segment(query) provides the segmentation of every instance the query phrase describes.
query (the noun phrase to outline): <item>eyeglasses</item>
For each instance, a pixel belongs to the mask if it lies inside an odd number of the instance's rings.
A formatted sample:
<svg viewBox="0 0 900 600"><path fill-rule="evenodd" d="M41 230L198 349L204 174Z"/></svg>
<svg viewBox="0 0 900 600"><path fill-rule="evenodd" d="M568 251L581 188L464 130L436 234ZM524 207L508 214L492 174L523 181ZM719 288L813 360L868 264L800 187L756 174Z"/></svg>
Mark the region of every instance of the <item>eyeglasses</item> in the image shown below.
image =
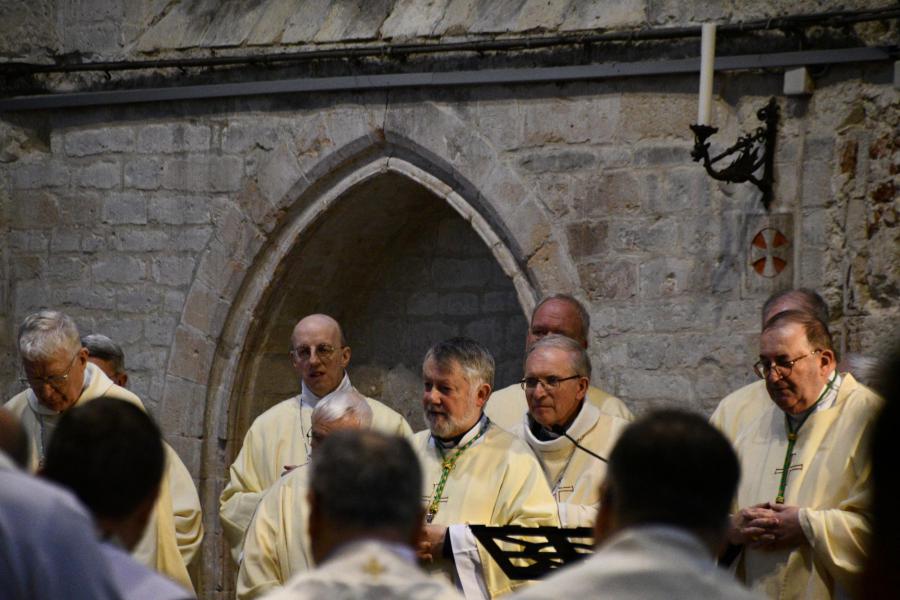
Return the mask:
<svg viewBox="0 0 900 600"><path fill-rule="evenodd" d="M580 378L581 376L577 374L566 377L560 377L551 375L543 378L539 377L527 377L519 382L522 388L527 391L536 389L539 383L543 386L545 390L549 391L557 389L562 382L574 379Z"/></svg>
<svg viewBox="0 0 900 600"><path fill-rule="evenodd" d="M67 368L63 374L59 375L42 378L32 377L28 377L20 378L21 383L33 388L38 388L44 385L49 385L54 388L57 389L61 388L67 381L70 373L74 365L75 359L80 352L80 350L74 354Z"/></svg>
<svg viewBox="0 0 900 600"><path fill-rule="evenodd" d="M309 346L302 346L290 349L290 354L300 361L305 362L309 361L314 351L319 360L323 362L329 362L334 356L337 350L333 345L323 343L318 345L313 348Z"/></svg>
<svg viewBox="0 0 900 600"><path fill-rule="evenodd" d="M789 360L779 360L768 362L761 360L754 364L753 368L756 375L763 379L767 379L774 369L780 378L785 378L789 376L795 363L807 357L817 354L821 351L817 349L808 354Z"/></svg>

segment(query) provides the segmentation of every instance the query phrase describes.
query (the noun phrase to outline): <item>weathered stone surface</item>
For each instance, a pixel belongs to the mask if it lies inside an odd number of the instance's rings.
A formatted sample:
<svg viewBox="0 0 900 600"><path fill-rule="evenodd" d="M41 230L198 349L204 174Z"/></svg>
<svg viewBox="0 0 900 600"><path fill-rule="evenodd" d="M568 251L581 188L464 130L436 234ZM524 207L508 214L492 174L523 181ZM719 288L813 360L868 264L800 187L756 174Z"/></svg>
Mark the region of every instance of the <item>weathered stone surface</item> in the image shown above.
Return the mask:
<svg viewBox="0 0 900 600"><path fill-rule="evenodd" d="M64 147L67 155L75 157L114 152L125 152L133 150L135 138L134 131L130 128L106 128L101 130L86 130L69 132L65 137Z"/></svg>
<svg viewBox="0 0 900 600"><path fill-rule="evenodd" d="M112 194L107 197L103 205L102 216L104 222L116 225L127 224L136 224L138 225L147 223L147 201L142 195L131 193L123 193L119 194Z"/></svg>

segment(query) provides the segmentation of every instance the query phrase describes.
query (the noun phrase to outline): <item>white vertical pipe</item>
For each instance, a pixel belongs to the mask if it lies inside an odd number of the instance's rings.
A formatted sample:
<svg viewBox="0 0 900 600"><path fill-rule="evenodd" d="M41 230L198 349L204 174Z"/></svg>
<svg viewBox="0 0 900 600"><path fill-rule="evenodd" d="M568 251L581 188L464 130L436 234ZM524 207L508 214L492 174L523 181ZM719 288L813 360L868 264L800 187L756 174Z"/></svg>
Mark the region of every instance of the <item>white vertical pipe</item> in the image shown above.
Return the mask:
<svg viewBox="0 0 900 600"><path fill-rule="evenodd" d="M701 48L701 61L698 114L697 123L701 125L711 125L711 113L714 70L716 27L715 23L704 23L702 27Z"/></svg>

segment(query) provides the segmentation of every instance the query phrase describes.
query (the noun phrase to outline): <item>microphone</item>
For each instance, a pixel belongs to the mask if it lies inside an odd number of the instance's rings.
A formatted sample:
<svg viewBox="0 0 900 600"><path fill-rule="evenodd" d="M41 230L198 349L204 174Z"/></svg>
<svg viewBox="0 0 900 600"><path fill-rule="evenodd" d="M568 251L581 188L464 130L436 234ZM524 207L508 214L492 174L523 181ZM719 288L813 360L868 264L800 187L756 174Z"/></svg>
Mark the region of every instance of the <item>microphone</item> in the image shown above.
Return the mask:
<svg viewBox="0 0 900 600"><path fill-rule="evenodd" d="M574 438L570 436L562 426L558 425L555 425L550 428L551 432L565 437L571 441L575 446L577 448L599 460L605 463L609 463L607 459L599 455L579 444Z"/></svg>

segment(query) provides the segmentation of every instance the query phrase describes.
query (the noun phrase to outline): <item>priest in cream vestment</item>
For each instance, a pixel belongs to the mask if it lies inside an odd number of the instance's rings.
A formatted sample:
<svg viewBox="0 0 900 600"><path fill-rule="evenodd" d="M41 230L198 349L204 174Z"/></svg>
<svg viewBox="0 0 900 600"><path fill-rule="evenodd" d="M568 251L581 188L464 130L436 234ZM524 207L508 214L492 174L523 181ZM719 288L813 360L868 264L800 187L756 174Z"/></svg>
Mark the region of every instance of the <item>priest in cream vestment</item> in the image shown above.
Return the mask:
<svg viewBox="0 0 900 600"><path fill-rule="evenodd" d="M423 473L423 499L426 504L426 538L420 546L420 556L429 561L431 569L444 572L461 588L467 598L494 597L510 592L514 585L475 539L466 524L540 526L559 526L555 503L540 466L526 445L511 434L491 423L482 412L493 379L494 363L490 353L476 342L465 338L456 338L434 345L426 355L423 366L424 391L423 406L430 429L415 434L413 446L421 462Z"/></svg>
<svg viewBox="0 0 900 600"><path fill-rule="evenodd" d="M587 349L590 329L589 315L579 301L570 295L556 294L541 301L533 311L525 343L526 351L538 340L547 335L556 334L568 337L576 341L582 348ZM484 409L486 415L496 424L509 431L518 428L528 407L524 389L517 383L500 390L494 391ZM605 414L631 421L634 417L625 404L613 395L597 387L589 386L586 396L589 402Z"/></svg>
<svg viewBox="0 0 900 600"><path fill-rule="evenodd" d="M339 324L331 317L316 314L308 316L298 322L292 333L290 359L295 370L301 378L301 394L277 404L256 418L246 434L241 449L229 471L229 481L220 498L220 516L225 536L230 546L234 560L239 564L243 537L263 493L287 471L308 461L312 411L318 402L334 392L354 389L345 371L352 352L345 342ZM410 427L401 415L378 401L366 398L373 412L372 428L388 433L407 436L412 434Z"/></svg>
<svg viewBox="0 0 900 600"><path fill-rule="evenodd" d="M606 474L606 460L616 440L629 423L624 419L606 414L585 399L591 375L591 364L586 352L574 339L553 334L536 341L526 354L525 373L522 383L528 402L529 411L522 416L514 433L528 444L538 459L557 502L561 524L565 527L592 527L596 519L600 488Z"/></svg>
<svg viewBox="0 0 900 600"><path fill-rule="evenodd" d="M720 402L710 418L710 422L721 430L729 440L734 440L738 432L744 425L753 421L766 409L770 406L771 401L764 381L759 380L750 383L728 395ZM764 302L761 313L761 328L765 327L767 321L779 313L789 310L805 312L816 317L824 323L828 324L829 314L827 305L820 295L811 289L799 288L774 293Z"/></svg>
<svg viewBox="0 0 900 600"><path fill-rule="evenodd" d="M311 460L287 473L266 491L258 505L244 539L243 556L239 569L237 583L237 597L241 600L251 599L284 585L293 576L311 570L314 566L308 530L309 509L308 494L309 490L308 481L311 468ZM320 401L312 412L310 448L313 452L328 436L337 431L367 429L372 424L372 411L364 397L354 391L332 393Z"/></svg>
<svg viewBox="0 0 900 600"><path fill-rule="evenodd" d="M406 439L370 431L349 429L332 433L317 447L310 465L308 515L311 554L316 564L316 568L293 577L284 588L265 597L272 600L328 599L383 600L462 600L457 591L441 577L430 576L417 565L414 547L420 537L423 524L423 508L421 502L422 475L418 460Z"/></svg>
<svg viewBox="0 0 900 600"><path fill-rule="evenodd" d="M785 311L770 319L760 339L760 360L755 367L764 380L772 402L732 439L741 461L742 477L728 541L745 547L737 562L737 573L748 584L774 598L801 598L814 599L847 597L855 591L865 561L870 535L869 501L871 460L868 451L868 440L881 399L849 374L838 374L831 338L826 326L814 316L798 311Z"/></svg>
<svg viewBox="0 0 900 600"><path fill-rule="evenodd" d="M87 362L88 351L81 347L77 329L71 318L57 311L42 311L27 317L20 328L19 349L30 388L13 397L5 406L19 417L29 434L32 442L32 469L37 469L61 413L69 408L103 396L123 400L144 408L139 398L129 391L116 385L95 365ZM157 501L144 535L133 552L134 557L141 563L166 575L189 589L194 590L186 568L198 551L203 535L202 519L199 498L190 474L174 450L166 443L166 469Z"/></svg>

